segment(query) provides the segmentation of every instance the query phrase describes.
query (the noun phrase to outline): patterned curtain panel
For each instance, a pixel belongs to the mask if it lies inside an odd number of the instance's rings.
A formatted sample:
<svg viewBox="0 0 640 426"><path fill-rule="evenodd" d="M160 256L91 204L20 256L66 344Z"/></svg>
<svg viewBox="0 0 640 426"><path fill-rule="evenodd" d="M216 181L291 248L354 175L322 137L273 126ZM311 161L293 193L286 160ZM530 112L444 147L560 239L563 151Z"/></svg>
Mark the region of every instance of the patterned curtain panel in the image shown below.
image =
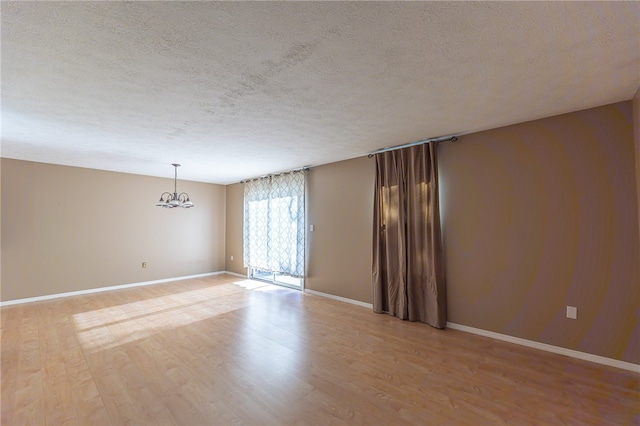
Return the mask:
<svg viewBox="0 0 640 426"><path fill-rule="evenodd" d="M305 171L297 171L244 182L244 266L300 278L304 277L305 217Z"/></svg>

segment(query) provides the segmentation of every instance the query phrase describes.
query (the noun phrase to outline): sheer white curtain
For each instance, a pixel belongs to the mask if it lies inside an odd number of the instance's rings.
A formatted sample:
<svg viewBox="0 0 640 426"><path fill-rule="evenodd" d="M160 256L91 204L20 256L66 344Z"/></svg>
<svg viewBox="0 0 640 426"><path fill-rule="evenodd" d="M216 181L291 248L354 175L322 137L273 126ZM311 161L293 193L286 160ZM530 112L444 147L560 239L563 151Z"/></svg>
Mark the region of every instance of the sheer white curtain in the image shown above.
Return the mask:
<svg viewBox="0 0 640 426"><path fill-rule="evenodd" d="M305 171L297 171L253 180L244 183L244 262L246 267L302 278L304 274L305 220Z"/></svg>

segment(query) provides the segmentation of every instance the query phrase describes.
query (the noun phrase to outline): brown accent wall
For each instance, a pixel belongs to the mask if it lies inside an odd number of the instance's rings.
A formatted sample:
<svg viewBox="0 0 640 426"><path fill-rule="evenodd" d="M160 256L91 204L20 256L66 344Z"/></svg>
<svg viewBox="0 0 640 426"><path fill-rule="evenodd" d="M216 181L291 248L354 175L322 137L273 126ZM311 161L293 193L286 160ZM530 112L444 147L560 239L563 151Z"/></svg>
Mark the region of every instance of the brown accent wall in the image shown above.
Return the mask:
<svg viewBox="0 0 640 426"><path fill-rule="evenodd" d="M220 271L224 269L225 203L225 186L180 180L180 189L189 193L196 206L191 209L164 209L154 206L160 194L173 187L173 179L168 179L22 161L3 158L1 162L2 208L2 301L12 300L102 287ZM147 262L147 269L140 267L143 261Z"/></svg>
<svg viewBox="0 0 640 426"><path fill-rule="evenodd" d="M307 277L305 285L309 289L372 304L371 269L373 206L373 197L375 173L375 160L364 157L311 168L308 175L308 225L314 225L314 232L308 232Z"/></svg>
<svg viewBox="0 0 640 426"><path fill-rule="evenodd" d="M227 202L226 207L226 256L225 263L227 271L239 274L246 275L247 271L243 264L243 224L244 186L240 183L226 186L226 198ZM233 255L233 260L230 259Z"/></svg>
<svg viewBox="0 0 640 426"><path fill-rule="evenodd" d="M456 143L442 145L439 151L443 224L448 290L449 321L460 324L633 363L640 363L640 329L638 323L640 293L638 209L634 157L632 102L625 102L464 136ZM567 305L578 307L578 320L565 318Z"/></svg>

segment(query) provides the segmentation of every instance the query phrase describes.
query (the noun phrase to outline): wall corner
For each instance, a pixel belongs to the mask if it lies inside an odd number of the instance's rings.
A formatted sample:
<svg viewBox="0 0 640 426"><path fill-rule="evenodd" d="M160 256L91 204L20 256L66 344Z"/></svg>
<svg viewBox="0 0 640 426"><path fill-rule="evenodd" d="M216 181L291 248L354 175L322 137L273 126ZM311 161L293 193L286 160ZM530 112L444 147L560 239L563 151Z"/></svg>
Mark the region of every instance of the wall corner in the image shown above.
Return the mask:
<svg viewBox="0 0 640 426"><path fill-rule="evenodd" d="M633 125L634 143L635 151L634 149L635 161L636 183L638 209L639 237L640 240L640 88L638 88L635 95L632 100L633 110Z"/></svg>

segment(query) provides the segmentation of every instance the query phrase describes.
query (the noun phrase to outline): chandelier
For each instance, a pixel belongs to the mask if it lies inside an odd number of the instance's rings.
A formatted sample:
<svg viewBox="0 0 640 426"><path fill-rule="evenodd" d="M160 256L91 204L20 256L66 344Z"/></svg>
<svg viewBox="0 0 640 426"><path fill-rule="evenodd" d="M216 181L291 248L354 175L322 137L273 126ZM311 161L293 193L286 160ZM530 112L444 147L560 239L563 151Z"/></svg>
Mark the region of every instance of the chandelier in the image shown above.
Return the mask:
<svg viewBox="0 0 640 426"><path fill-rule="evenodd" d="M175 169L174 188L174 192L172 193L166 192L162 193L160 198L156 206L167 208L176 208L174 207L190 208L195 205L190 201L188 193L183 192L179 194L177 192L177 169L181 164L172 163Z"/></svg>

